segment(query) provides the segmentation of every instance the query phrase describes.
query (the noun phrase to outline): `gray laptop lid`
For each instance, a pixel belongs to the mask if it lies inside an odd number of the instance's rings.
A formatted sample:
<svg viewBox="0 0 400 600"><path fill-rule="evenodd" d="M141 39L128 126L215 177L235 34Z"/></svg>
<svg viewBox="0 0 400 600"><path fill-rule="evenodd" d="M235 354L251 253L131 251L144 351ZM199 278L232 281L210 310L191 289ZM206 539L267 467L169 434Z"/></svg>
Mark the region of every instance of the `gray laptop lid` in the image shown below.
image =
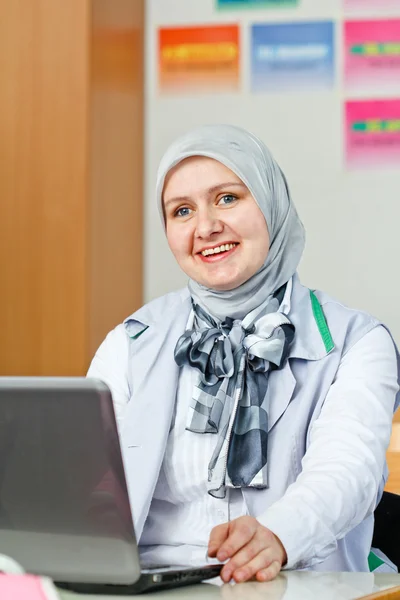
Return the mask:
<svg viewBox="0 0 400 600"><path fill-rule="evenodd" d="M114 583L132 583L139 578L140 569L111 395L106 385L97 380L82 378L0 378L0 552L14 558L29 572L48 575L59 581Z"/></svg>

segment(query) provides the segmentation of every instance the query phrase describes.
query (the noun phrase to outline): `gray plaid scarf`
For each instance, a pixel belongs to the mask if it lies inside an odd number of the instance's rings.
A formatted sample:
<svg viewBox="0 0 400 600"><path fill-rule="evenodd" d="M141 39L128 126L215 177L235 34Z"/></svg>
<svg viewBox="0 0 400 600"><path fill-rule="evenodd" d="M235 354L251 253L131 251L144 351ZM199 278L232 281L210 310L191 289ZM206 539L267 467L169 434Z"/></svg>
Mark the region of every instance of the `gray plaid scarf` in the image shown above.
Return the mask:
<svg viewBox="0 0 400 600"><path fill-rule="evenodd" d="M267 393L268 377L271 370L282 367L287 357L290 344L294 336L294 327L286 315L279 311L286 285L275 294L270 296L259 307L252 311L241 321L227 318L222 323L214 319L199 306L194 304L193 328L186 331L178 340L175 350L175 360L178 366L191 365L201 374L195 387L190 407L188 430L198 433L214 433L218 435L217 443L209 464L208 493L216 498L225 498L226 487L250 487L265 488L267 484L267 468L268 408Z"/></svg>

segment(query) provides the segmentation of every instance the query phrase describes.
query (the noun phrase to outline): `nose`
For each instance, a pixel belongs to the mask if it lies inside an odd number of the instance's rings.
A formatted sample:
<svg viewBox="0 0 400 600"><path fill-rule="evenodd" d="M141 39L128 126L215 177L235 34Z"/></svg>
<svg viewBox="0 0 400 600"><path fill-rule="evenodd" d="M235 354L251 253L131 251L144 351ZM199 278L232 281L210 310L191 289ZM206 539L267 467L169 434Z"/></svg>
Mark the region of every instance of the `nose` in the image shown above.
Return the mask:
<svg viewBox="0 0 400 600"><path fill-rule="evenodd" d="M220 219L218 219L211 207L207 207L203 209L198 209L196 217L197 218L195 234L197 238L208 239L212 237L214 233L221 233L223 229L223 224Z"/></svg>

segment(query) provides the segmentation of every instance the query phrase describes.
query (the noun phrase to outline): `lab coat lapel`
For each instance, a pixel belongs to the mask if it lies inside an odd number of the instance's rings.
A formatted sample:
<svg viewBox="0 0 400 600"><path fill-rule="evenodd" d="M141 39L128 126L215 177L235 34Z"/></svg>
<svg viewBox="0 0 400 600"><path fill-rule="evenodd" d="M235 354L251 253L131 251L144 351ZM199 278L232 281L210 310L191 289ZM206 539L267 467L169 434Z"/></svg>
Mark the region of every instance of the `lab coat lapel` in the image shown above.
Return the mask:
<svg viewBox="0 0 400 600"><path fill-rule="evenodd" d="M131 506L133 515L136 537L140 538L161 467L174 410L179 372L174 359L174 350L177 340L184 333L190 310L190 301L178 304L174 311L168 311L159 321L148 326L138 339L132 340L131 345L132 352L130 361L131 377L131 400L128 404L121 433L121 438Z"/></svg>

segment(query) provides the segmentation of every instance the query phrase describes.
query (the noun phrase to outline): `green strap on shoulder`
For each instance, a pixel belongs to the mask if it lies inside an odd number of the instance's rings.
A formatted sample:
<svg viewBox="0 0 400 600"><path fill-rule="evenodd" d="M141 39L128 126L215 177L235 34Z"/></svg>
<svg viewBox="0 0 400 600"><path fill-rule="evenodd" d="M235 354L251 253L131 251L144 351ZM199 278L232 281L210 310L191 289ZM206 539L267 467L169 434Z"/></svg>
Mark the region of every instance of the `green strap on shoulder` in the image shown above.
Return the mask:
<svg viewBox="0 0 400 600"><path fill-rule="evenodd" d="M312 290L310 290L310 296L314 317L327 352L328 353L332 351L335 346L321 306L316 296Z"/></svg>

